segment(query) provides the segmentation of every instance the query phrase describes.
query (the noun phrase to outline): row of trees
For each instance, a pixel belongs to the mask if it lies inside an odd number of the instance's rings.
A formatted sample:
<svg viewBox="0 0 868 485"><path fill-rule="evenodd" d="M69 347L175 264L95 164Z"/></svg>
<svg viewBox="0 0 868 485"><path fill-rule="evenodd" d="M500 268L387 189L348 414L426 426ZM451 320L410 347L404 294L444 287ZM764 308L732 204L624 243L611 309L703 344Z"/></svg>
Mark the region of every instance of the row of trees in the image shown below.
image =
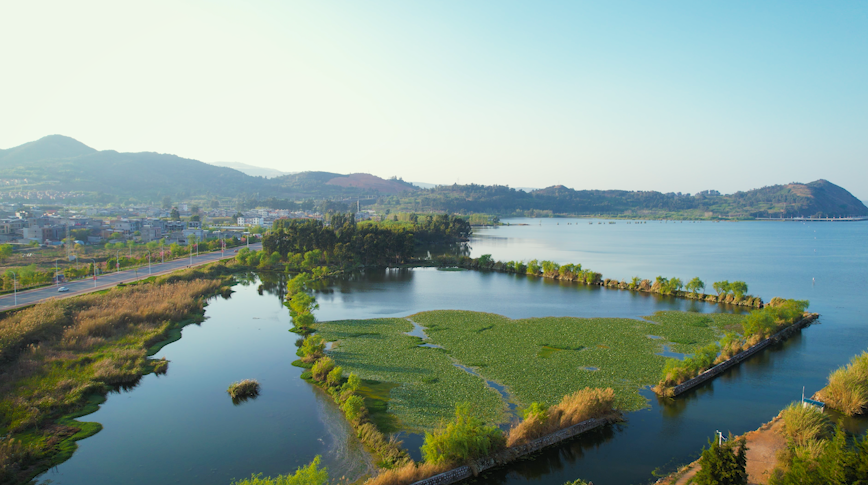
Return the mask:
<svg viewBox="0 0 868 485"><path fill-rule="evenodd" d="M663 368L661 381L654 387L654 391L662 395L672 395L672 388L693 378L710 368L755 345L783 328L792 324L801 319L809 305L808 300L787 300L775 298L764 308L750 312L741 323L742 331L741 335L728 331L720 341L697 349L693 355L682 360L668 358Z"/></svg>
<svg viewBox="0 0 868 485"><path fill-rule="evenodd" d="M294 327L290 330L305 336L299 343L297 354L300 358L294 365L309 368L301 376L316 383L329 393L355 429L360 440L378 455L381 466L390 467L399 466L411 461L405 451L400 448L399 443L386 438L371 421L363 398L359 393L361 381L357 374L351 373L345 378L342 366L336 365L332 358L325 355L325 342L320 336L312 334L315 321L314 312L318 307L315 297L311 293L311 284L315 277L303 271L288 281L287 286L286 305L289 309Z"/></svg>
<svg viewBox="0 0 868 485"><path fill-rule="evenodd" d="M718 292L718 296L702 294L707 285L697 276L685 283L679 278L668 278L658 275L654 281L634 277L629 281L621 281L605 278L601 274L589 269L584 269L581 264L567 264L561 265L552 261L535 259L526 263L522 261L495 261L489 253L476 258L449 255L437 256L434 260L440 267L456 266L471 269L489 270L514 274L524 274L606 287L679 296L716 302L731 303L757 307L762 305L761 299L747 295L748 285L740 281L731 282L725 281L717 282L712 285Z"/></svg>

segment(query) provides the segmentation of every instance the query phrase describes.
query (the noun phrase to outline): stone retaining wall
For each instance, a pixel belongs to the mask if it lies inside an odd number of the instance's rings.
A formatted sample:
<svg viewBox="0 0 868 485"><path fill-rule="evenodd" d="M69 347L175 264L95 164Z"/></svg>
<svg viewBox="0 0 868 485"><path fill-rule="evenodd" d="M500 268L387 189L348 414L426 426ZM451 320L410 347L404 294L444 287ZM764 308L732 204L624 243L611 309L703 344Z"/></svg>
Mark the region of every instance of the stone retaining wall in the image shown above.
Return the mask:
<svg viewBox="0 0 868 485"><path fill-rule="evenodd" d="M417 482L412 485L448 485L469 478L489 469L506 464L518 458L541 450L547 447L576 436L582 433L615 421L615 417L608 419L590 419L522 445L515 446L499 452L489 457L482 458L469 465L462 466Z"/></svg>
<svg viewBox="0 0 868 485"><path fill-rule="evenodd" d="M721 374L730 368L742 362L772 344L789 338L792 334L816 320L820 316L816 312L805 317L801 320L787 327L768 338L737 354L726 361L719 364L709 369L695 377L673 388L674 397Z"/></svg>

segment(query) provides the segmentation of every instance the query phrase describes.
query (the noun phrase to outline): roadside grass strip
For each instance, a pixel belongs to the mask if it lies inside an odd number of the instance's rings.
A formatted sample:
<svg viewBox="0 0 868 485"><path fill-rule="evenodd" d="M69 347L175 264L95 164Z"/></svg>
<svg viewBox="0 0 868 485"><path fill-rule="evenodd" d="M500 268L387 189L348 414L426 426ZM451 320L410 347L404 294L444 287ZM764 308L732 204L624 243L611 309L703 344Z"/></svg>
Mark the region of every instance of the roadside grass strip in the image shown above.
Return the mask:
<svg viewBox="0 0 868 485"><path fill-rule="evenodd" d="M501 423L507 420L507 405L496 391L485 384L484 380L457 368L448 354L441 349L421 347L422 339L403 334L414 327L405 319L383 319L335 321L316 323L316 331L327 341L339 341L339 345L326 353L348 374L354 371L361 379L397 384L389 393L388 411L396 416L401 429L421 431L434 429L441 421L453 418L456 403L469 402L472 414L489 423Z"/></svg>

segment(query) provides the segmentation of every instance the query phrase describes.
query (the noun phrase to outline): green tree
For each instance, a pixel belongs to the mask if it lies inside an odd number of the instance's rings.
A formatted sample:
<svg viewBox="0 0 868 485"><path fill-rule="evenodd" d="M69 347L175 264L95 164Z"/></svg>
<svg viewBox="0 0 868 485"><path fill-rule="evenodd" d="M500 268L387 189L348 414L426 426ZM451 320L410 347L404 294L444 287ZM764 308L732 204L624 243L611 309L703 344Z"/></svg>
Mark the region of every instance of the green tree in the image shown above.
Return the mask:
<svg viewBox="0 0 868 485"><path fill-rule="evenodd" d="M180 214L176 207L172 207L171 211L170 212L170 219L174 221L179 221L180 219Z"/></svg>
<svg viewBox="0 0 868 485"><path fill-rule="evenodd" d="M746 460L746 453L747 449L744 438L733 439L731 435L729 439L720 445L717 439L709 440L709 447L703 450L699 463L701 468L692 481L695 485L747 485Z"/></svg>
<svg viewBox="0 0 868 485"><path fill-rule="evenodd" d="M213 209L219 209L220 206L220 202L216 199L212 199L210 202L210 207Z"/></svg>
<svg viewBox="0 0 868 485"><path fill-rule="evenodd" d="M4 261L10 257L13 253L13 246L10 244L4 244L0 245L0 261Z"/></svg>
<svg viewBox="0 0 868 485"><path fill-rule="evenodd" d="M172 202L170 197L166 196L162 198L161 205L163 209L168 209L172 208Z"/></svg>
<svg viewBox="0 0 868 485"><path fill-rule="evenodd" d="M357 395L350 395L340 407L344 412L348 420L353 423L357 423L365 414L366 409L365 407L363 398Z"/></svg>
<svg viewBox="0 0 868 485"><path fill-rule="evenodd" d="M456 406L455 420L432 433L426 433L424 443L421 450L425 461L434 464L456 464L487 455L505 446L505 439L502 431L494 426L487 426L479 419L471 415L469 404L463 403Z"/></svg>
<svg viewBox="0 0 868 485"><path fill-rule="evenodd" d="M713 283L713 288L717 293L719 297L727 294L730 290L730 283L726 280Z"/></svg>
<svg viewBox="0 0 868 485"><path fill-rule="evenodd" d="M729 289L733 294L736 299L739 300L748 292L748 286L745 282L741 281L735 281L729 284Z"/></svg>
<svg viewBox="0 0 868 485"><path fill-rule="evenodd" d="M695 277L689 281L685 287L688 291L692 293L694 298L700 290L704 290L705 286L704 282L698 277Z"/></svg>
<svg viewBox="0 0 868 485"><path fill-rule="evenodd" d="M323 357L316 361L311 369L311 372L314 379L320 382L324 382L327 378L329 374L334 368L334 362L331 358L327 357Z"/></svg>
<svg viewBox="0 0 868 485"><path fill-rule="evenodd" d="M341 388L341 401L345 401L358 390L361 385L361 380L356 373L350 373L346 381Z"/></svg>
<svg viewBox="0 0 868 485"><path fill-rule="evenodd" d="M340 366L335 366L329 373L326 381L327 385L331 387L338 386L342 378L343 372L343 368Z"/></svg>

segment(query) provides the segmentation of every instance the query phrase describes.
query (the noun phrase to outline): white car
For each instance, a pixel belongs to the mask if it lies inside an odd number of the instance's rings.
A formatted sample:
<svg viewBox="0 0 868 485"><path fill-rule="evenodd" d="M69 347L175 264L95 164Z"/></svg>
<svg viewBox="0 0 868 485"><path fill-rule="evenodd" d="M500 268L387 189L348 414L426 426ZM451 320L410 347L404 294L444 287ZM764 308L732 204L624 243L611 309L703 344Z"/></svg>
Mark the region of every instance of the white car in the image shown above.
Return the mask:
<svg viewBox="0 0 868 485"><path fill-rule="evenodd" d="M60 287L59 289L58 287L58 292L68 292L69 290L69 288L65 287Z"/></svg>

